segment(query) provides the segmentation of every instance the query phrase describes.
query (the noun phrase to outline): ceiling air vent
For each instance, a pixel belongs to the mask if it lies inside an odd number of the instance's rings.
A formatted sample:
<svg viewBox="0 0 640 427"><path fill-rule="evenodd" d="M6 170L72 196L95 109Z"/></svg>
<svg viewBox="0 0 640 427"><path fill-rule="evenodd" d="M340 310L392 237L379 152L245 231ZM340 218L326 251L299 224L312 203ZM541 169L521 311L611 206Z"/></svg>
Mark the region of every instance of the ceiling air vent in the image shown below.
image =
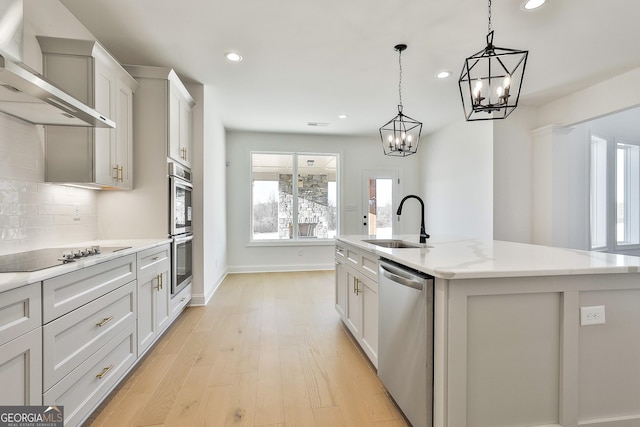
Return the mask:
<svg viewBox="0 0 640 427"><path fill-rule="evenodd" d="M330 123L322 122L307 122L307 126L316 127L327 127L329 124Z"/></svg>

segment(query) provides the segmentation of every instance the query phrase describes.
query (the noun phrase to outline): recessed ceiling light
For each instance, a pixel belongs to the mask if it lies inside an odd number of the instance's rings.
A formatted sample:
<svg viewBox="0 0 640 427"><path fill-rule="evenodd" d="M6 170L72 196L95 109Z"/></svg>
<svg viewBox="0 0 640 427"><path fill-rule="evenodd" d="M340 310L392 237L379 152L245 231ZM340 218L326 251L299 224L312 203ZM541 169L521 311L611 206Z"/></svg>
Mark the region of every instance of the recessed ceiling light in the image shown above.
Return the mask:
<svg viewBox="0 0 640 427"><path fill-rule="evenodd" d="M339 115L338 116L339 119L344 119L348 118L348 115L344 114L341 114Z"/></svg>
<svg viewBox="0 0 640 427"><path fill-rule="evenodd" d="M225 53L225 58L230 61L233 62L238 62L242 61L243 57L239 54L235 52L229 52Z"/></svg>
<svg viewBox="0 0 640 427"><path fill-rule="evenodd" d="M538 8L544 4L546 0L527 0L522 4L522 8L525 10L532 10Z"/></svg>
<svg viewBox="0 0 640 427"><path fill-rule="evenodd" d="M439 72L436 76L438 79L445 79L451 76L451 72L446 70L444 71Z"/></svg>

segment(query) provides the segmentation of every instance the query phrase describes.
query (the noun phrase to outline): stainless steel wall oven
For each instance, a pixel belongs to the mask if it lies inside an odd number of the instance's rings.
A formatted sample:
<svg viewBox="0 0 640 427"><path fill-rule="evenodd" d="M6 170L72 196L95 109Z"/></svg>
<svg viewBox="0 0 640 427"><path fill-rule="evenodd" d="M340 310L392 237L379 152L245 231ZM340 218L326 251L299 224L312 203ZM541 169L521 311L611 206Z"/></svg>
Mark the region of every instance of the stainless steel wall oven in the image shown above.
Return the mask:
<svg viewBox="0 0 640 427"><path fill-rule="evenodd" d="M191 171L174 163L169 163L169 175L171 196L170 199L170 235L174 236L180 234L188 233L192 232L192 195L193 187L191 181Z"/></svg>
<svg viewBox="0 0 640 427"><path fill-rule="evenodd" d="M172 298L192 282L193 264L192 204L192 195L193 187L191 183L191 171L175 163L169 163L169 173L170 209L169 216L170 220L169 233L173 240L172 249L172 273L171 292Z"/></svg>

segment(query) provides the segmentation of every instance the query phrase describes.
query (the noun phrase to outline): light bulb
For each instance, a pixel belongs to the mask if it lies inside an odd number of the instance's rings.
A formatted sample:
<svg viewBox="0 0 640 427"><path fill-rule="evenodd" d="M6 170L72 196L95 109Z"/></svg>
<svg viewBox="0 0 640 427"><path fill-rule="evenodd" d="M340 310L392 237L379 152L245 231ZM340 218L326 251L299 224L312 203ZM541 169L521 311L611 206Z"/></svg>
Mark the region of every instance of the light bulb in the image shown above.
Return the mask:
<svg viewBox="0 0 640 427"><path fill-rule="evenodd" d="M510 75L507 74L503 81L503 84L505 88L509 88L510 87L511 79Z"/></svg>
<svg viewBox="0 0 640 427"><path fill-rule="evenodd" d="M502 97L502 96L504 92L504 88L501 86L499 86L496 91L496 92L498 96L498 97Z"/></svg>
<svg viewBox="0 0 640 427"><path fill-rule="evenodd" d="M410 144L412 140L412 135L408 135L407 139Z"/></svg>

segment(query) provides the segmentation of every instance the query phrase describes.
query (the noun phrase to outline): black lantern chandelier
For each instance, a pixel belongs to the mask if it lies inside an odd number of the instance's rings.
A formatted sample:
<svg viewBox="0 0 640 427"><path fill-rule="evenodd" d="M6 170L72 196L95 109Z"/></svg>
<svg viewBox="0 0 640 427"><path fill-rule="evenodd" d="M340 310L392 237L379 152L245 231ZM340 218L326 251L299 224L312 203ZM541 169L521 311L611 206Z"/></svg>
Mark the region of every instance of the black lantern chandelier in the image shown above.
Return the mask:
<svg viewBox="0 0 640 427"><path fill-rule="evenodd" d="M408 46L404 44L399 44L393 48L399 52L399 96L398 115L384 125L379 130L385 155L394 156L408 156L416 153L418 148L422 127L422 123L415 120L403 114L402 95L401 89L402 79L402 71L401 54Z"/></svg>
<svg viewBox="0 0 640 427"><path fill-rule="evenodd" d="M486 39L487 47L466 59L459 81L460 92L464 110L466 121L504 119L517 107L525 69L528 51L496 47L493 43L493 32L491 24L491 0L488 0L488 33Z"/></svg>

